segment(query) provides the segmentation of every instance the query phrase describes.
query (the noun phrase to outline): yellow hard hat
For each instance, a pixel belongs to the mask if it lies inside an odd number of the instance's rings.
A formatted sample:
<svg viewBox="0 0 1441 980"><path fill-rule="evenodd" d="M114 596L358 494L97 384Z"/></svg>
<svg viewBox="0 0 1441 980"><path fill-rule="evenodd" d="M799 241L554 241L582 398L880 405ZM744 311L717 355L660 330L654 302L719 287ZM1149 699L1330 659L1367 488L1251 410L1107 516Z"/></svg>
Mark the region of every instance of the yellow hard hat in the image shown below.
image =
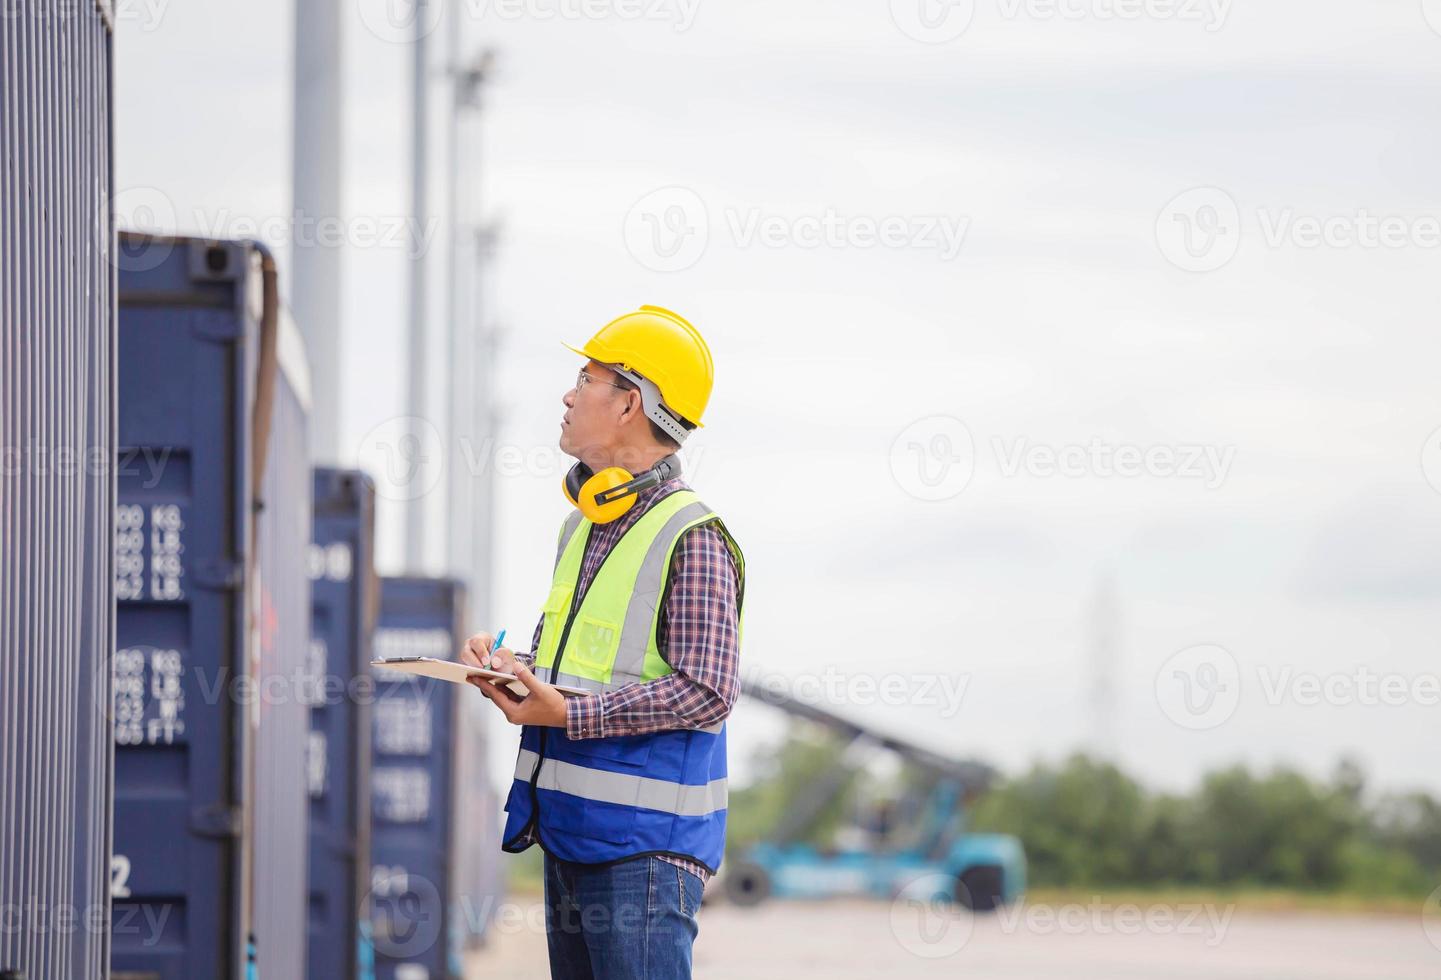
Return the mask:
<svg viewBox="0 0 1441 980"><path fill-rule="evenodd" d="M703 427L702 419L714 381L713 361L707 344L695 327L675 312L656 306L642 306L638 311L622 315L604 326L581 348L564 345L575 352L611 367L634 382L639 374L643 402L647 415L681 438L686 430L665 416L664 409L695 427ZM644 382L649 382L656 387L663 405L653 405L654 395Z"/></svg>

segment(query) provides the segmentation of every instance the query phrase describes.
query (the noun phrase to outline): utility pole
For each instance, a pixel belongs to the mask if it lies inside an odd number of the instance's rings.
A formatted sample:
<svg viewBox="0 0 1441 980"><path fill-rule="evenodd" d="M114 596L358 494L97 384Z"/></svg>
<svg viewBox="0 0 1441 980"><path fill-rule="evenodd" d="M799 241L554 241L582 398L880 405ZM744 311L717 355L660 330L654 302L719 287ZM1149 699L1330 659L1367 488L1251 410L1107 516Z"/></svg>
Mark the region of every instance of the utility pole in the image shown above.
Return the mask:
<svg viewBox="0 0 1441 980"><path fill-rule="evenodd" d="M341 122L343 114L343 60L340 0L299 0L296 4L293 79L292 218L290 304L306 342L313 392L311 416L311 459L321 464L341 464L339 425L342 390L340 315L342 248L317 241L320 223L339 220L343 204L341 157Z"/></svg>
<svg viewBox="0 0 1441 980"><path fill-rule="evenodd" d="M1089 659L1090 663L1090 706L1092 714L1092 751L1097 757L1110 762L1116 762L1116 683L1119 670L1118 655L1118 599L1114 573L1106 570L1098 576L1090 613Z"/></svg>
<svg viewBox="0 0 1441 980"><path fill-rule="evenodd" d="M412 74L413 90L411 168L413 252L410 256L407 413L409 417L410 446L417 455L410 478L424 482L429 478L428 468L444 461L428 459L422 448L426 443L428 357L427 284L424 229L429 223L427 138L428 134L427 21L427 0L413 0L414 29ZM426 552L426 494L418 494L406 503L405 566L408 573L424 573L423 563ZM310 0L298 0L303 6Z"/></svg>
<svg viewBox="0 0 1441 980"><path fill-rule="evenodd" d="M449 200L447 294L447 443L451 463L447 481L446 561L448 573L465 579L474 621L489 621L489 554L476 555L477 540L486 539L492 492L492 468L485 464L473 473L467 464L488 448L492 427L478 422L477 403L490 403L490 358L477 343L487 332L483 299L485 253L476 234L479 217L479 141L475 126L483 106L483 88L494 68L494 51L482 50L462 65L460 30L451 30L446 76L451 88L448 158L448 196Z"/></svg>

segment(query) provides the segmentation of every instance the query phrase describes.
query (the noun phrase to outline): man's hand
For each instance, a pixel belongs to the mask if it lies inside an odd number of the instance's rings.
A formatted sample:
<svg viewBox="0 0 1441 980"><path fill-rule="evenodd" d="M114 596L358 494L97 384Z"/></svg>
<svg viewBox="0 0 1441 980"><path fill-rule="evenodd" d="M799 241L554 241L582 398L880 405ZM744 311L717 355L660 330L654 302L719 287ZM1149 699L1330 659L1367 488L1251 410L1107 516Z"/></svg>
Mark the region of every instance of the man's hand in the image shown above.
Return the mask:
<svg viewBox="0 0 1441 980"><path fill-rule="evenodd" d="M511 692L508 688L481 678L471 678L471 682L506 715L507 720L516 725L532 725L565 728L567 719L565 697L552 686L537 679L527 665L514 660L511 670L529 691L528 696L522 698Z"/></svg>
<svg viewBox="0 0 1441 980"><path fill-rule="evenodd" d="M505 647L493 649L494 637L491 633L482 632L472 635L460 652L459 657L460 662L470 665L510 673L514 672L513 667L516 660L515 652ZM479 678L471 678L472 683L485 681Z"/></svg>

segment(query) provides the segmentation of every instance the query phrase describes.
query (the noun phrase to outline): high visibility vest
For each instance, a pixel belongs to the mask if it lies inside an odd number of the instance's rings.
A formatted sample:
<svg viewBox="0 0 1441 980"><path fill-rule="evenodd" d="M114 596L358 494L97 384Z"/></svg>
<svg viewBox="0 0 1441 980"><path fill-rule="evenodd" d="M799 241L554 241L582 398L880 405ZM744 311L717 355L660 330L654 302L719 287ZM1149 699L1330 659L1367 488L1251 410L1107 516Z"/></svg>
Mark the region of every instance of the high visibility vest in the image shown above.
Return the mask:
<svg viewBox="0 0 1441 980"><path fill-rule="evenodd" d="M651 853L690 857L715 872L724 850L727 794L725 720L703 730L668 730L651 734L571 740L561 728L523 726L520 749L506 805L507 818L502 847L511 852L530 846L519 839L532 827L544 849L560 859L583 863L605 863ZM735 559L739 575L738 616L743 623L744 565L740 549L717 515L690 490L678 490L661 499L618 539L582 596L575 595L585 548L593 523L573 512L560 531L552 586L546 604L534 670L539 679L602 693L672 673L655 640L674 550L681 535L699 524L712 523L720 530Z"/></svg>

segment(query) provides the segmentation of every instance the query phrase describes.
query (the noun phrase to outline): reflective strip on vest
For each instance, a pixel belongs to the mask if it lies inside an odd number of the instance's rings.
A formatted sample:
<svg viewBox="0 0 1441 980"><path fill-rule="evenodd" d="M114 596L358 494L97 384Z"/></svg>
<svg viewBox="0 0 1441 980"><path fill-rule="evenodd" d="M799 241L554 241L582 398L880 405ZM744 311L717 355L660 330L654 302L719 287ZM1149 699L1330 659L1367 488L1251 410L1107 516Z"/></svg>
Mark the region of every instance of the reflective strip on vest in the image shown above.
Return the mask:
<svg viewBox="0 0 1441 980"><path fill-rule="evenodd" d="M583 516L579 511L574 511L563 523L555 558L555 565L559 565L560 560L571 538L579 526Z"/></svg>
<svg viewBox="0 0 1441 980"><path fill-rule="evenodd" d="M684 527L711 513L710 509L701 501L694 501L673 514L650 544L637 576L637 586L627 607L612 673L612 685L617 686L641 680L657 607L666 583L667 559L671 543L675 541Z"/></svg>
<svg viewBox="0 0 1441 980"><path fill-rule="evenodd" d="M727 780L723 778L698 785L683 784L641 776L590 768L546 757L535 784L538 789L557 791L594 801L644 808L689 817L703 816L726 808L728 795ZM524 781L532 779L539 756L535 751L522 749L517 760L515 778Z"/></svg>

